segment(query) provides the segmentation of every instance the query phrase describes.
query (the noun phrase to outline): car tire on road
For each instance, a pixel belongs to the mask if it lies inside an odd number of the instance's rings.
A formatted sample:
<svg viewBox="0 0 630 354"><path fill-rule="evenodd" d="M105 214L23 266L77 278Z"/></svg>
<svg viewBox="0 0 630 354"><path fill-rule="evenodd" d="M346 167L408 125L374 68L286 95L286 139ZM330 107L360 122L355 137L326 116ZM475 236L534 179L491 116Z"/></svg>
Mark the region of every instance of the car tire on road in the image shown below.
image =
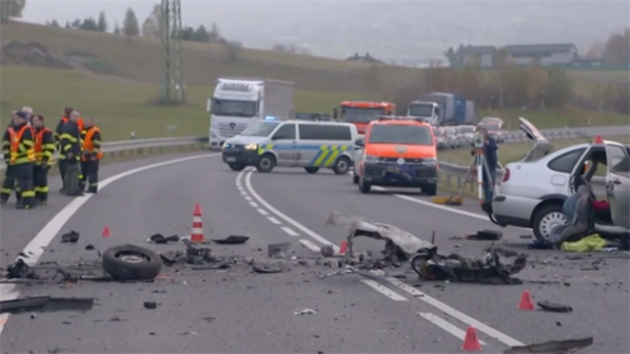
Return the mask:
<svg viewBox="0 0 630 354"><path fill-rule="evenodd" d="M241 171L247 166L240 164L232 163L232 164L227 165L234 171Z"/></svg>
<svg viewBox="0 0 630 354"><path fill-rule="evenodd" d="M347 174L350 168L350 161L347 157L343 156L336 160L334 165L333 168L334 173L338 175L343 175Z"/></svg>
<svg viewBox="0 0 630 354"><path fill-rule="evenodd" d="M319 169L319 167L305 167L306 172L310 173L311 174L317 173Z"/></svg>
<svg viewBox="0 0 630 354"><path fill-rule="evenodd" d="M159 255L153 251L142 247L127 244L111 247L104 252L102 258L102 266L104 271L116 279L121 280L148 280L153 279L161 272L162 261Z"/></svg>
<svg viewBox="0 0 630 354"><path fill-rule="evenodd" d="M260 172L264 173L268 173L272 171L276 164L276 161L274 156L268 153L269 154L264 154L260 157L256 166L257 171Z"/></svg>
<svg viewBox="0 0 630 354"><path fill-rule="evenodd" d="M359 191L365 194L370 193L371 187L371 185L360 178L358 182Z"/></svg>
<svg viewBox="0 0 630 354"><path fill-rule="evenodd" d="M437 193L437 184L428 184L421 187L421 192L429 196L435 196Z"/></svg>
<svg viewBox="0 0 630 354"><path fill-rule="evenodd" d="M550 233L553 227L557 225L561 225L567 222L566 218L563 213L562 206L557 204L555 205L551 205L544 207L538 211L536 213L533 217L532 224L534 235L538 241L548 244L552 244L554 240L549 237L551 237Z"/></svg>

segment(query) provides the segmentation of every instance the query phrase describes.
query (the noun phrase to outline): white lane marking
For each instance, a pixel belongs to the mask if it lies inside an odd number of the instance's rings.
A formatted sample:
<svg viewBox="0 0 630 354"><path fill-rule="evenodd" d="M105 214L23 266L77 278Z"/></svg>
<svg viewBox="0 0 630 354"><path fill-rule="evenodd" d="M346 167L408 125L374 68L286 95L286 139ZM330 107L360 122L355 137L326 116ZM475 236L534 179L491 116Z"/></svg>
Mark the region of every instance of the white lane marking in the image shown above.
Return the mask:
<svg viewBox="0 0 630 354"><path fill-rule="evenodd" d="M387 281L398 287L417 298L453 317L466 324L472 326L476 329L501 342L511 347L514 346L524 346L525 344L505 334L500 332L465 314L415 288L397 279L389 277Z"/></svg>
<svg viewBox="0 0 630 354"><path fill-rule="evenodd" d="M300 235L294 231L290 228L285 226L282 226L281 229L287 233L289 235L294 237L298 237Z"/></svg>
<svg viewBox="0 0 630 354"><path fill-rule="evenodd" d="M299 242L303 244L303 245L311 250L311 251L316 252L320 252L320 248L316 245L310 241L306 239L300 239Z"/></svg>
<svg viewBox="0 0 630 354"><path fill-rule="evenodd" d="M452 324L438 316L432 313L417 313L422 317L451 334L458 338L458 339L465 340L466 335L465 331ZM480 340L480 345L486 345L486 343Z"/></svg>
<svg viewBox="0 0 630 354"><path fill-rule="evenodd" d="M389 298L395 301L408 301L408 299L388 288L377 282L373 280L362 280L362 282Z"/></svg>
<svg viewBox="0 0 630 354"><path fill-rule="evenodd" d="M265 201L253 188L251 182L251 176L253 172L252 170L246 174L245 183L247 189L252 196L262 205L268 210L307 235L311 237L322 244L327 245L332 245L335 253L339 253L339 246L334 245L333 243L314 232L278 210Z"/></svg>
<svg viewBox="0 0 630 354"><path fill-rule="evenodd" d="M249 196L245 195L247 196L244 196L245 200L249 202L253 201L253 199Z"/></svg>
<svg viewBox="0 0 630 354"><path fill-rule="evenodd" d="M474 218L482 220L491 223L487 216L467 211L436 204L415 198L406 195L398 194L392 192L384 188L376 186L373 186L372 189L379 191L389 192L392 196L408 201L436 209Z"/></svg>
<svg viewBox="0 0 630 354"><path fill-rule="evenodd" d="M240 191L240 192L243 196L247 196L248 195L247 192L243 191Z"/></svg>
<svg viewBox="0 0 630 354"><path fill-rule="evenodd" d="M252 202L248 203L253 207L256 208L260 207L259 206L256 202Z"/></svg>
<svg viewBox="0 0 630 354"><path fill-rule="evenodd" d="M496 339L509 346L523 346L525 344L482 323L444 303L423 293L412 287L393 278L388 278L388 281L414 296L455 318L465 323L474 327L478 330L485 333L491 337ZM263 199L253 188L251 181L252 172L247 172L245 180L246 188L255 199L268 210L275 214L307 235L325 245L331 245L332 243L313 231L291 218L276 209ZM340 248L334 245L336 254ZM438 207L439 205L428 204L428 205ZM458 212L462 212L458 210L452 209ZM364 280L365 283L370 280ZM463 212L469 214L474 213Z"/></svg>
<svg viewBox="0 0 630 354"><path fill-rule="evenodd" d="M45 249L52 241L66 223L94 194L86 194L86 195L75 198L54 216L44 227L27 245L22 252L30 256L27 258L22 258L24 262L31 266L36 264L44 253ZM216 153L205 155L188 157L171 160L153 164L129 170L111 177L99 182L99 190L101 190L110 184L122 178L148 170L173 164L183 162L204 158L219 156L221 155ZM0 284L0 300L12 300L18 298L19 294L19 289L16 285L8 284ZM3 330L9 317L8 313L0 314L0 334Z"/></svg>
<svg viewBox="0 0 630 354"><path fill-rule="evenodd" d="M268 212L261 208L258 208L257 210L261 215L265 216L269 215Z"/></svg>
<svg viewBox="0 0 630 354"><path fill-rule="evenodd" d="M280 225L281 223L281 221L280 221L274 217L273 216L269 216L268 219L270 221L274 224L276 225Z"/></svg>

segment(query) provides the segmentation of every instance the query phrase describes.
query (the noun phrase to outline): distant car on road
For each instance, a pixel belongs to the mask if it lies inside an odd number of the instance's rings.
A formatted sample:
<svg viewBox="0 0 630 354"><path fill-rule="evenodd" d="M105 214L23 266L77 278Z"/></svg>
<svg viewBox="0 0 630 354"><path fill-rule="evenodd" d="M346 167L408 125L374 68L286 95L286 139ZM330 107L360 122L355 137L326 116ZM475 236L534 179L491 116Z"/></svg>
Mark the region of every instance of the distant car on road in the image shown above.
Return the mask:
<svg viewBox="0 0 630 354"><path fill-rule="evenodd" d="M489 135L495 139L499 143L505 143L505 135L506 131L504 129L504 122L501 118L493 117L485 117L478 123L488 130Z"/></svg>
<svg viewBox="0 0 630 354"><path fill-rule="evenodd" d="M457 132L456 128L451 126L441 127L444 131L444 135L446 139L446 144L448 148L454 149L458 148L462 146L462 142L461 142Z"/></svg>
<svg viewBox="0 0 630 354"><path fill-rule="evenodd" d="M449 148L447 141L447 138L444 129L440 127L436 128L434 128L434 134L436 141L436 145L438 149L445 149Z"/></svg>
<svg viewBox="0 0 630 354"><path fill-rule="evenodd" d="M473 137L475 132L476 127L472 125L461 125L456 127L457 134L459 138L462 143L462 146L468 146L472 145L473 141Z"/></svg>
<svg viewBox="0 0 630 354"><path fill-rule="evenodd" d="M606 196L611 208L611 218L613 222L598 221L595 226L595 231L603 235L630 233L629 217L630 181L630 147L611 141L606 141L574 145L551 153L552 146L536 127L524 118L519 118L522 130L535 142L530 152L519 161L506 165L500 185L500 192L494 196L492 203L492 214L497 223L504 226L515 226L533 229L535 237L542 242L551 243L555 241L551 231L555 226L567 223L562 206L567 197L576 192L574 182L577 176L582 176L589 182L595 174L598 166L606 165Z"/></svg>

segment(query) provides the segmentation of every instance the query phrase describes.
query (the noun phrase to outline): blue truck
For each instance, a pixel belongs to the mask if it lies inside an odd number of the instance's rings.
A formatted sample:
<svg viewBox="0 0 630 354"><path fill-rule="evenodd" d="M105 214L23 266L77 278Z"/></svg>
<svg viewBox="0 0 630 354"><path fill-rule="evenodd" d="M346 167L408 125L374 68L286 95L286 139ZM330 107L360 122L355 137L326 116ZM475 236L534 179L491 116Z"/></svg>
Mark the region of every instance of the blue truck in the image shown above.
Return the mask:
<svg viewBox="0 0 630 354"><path fill-rule="evenodd" d="M471 101L451 93L435 92L422 95L417 100L410 103L408 110L410 114L419 109L419 105L426 105L429 101L437 104L439 108L437 111L438 120L437 125L468 125L473 124L476 120L476 115L475 104Z"/></svg>

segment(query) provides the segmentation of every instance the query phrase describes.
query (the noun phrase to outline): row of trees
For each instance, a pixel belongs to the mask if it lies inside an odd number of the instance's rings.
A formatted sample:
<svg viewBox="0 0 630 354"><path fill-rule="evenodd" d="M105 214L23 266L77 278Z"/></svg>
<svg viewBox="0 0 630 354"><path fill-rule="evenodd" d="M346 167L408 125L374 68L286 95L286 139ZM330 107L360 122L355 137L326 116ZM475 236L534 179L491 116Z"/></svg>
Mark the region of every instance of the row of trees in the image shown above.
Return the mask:
<svg viewBox="0 0 630 354"><path fill-rule="evenodd" d="M626 28L622 33L616 33L611 35L605 43L595 43L586 52L585 57L592 59L600 59L604 65L619 66L630 64L630 28Z"/></svg>

